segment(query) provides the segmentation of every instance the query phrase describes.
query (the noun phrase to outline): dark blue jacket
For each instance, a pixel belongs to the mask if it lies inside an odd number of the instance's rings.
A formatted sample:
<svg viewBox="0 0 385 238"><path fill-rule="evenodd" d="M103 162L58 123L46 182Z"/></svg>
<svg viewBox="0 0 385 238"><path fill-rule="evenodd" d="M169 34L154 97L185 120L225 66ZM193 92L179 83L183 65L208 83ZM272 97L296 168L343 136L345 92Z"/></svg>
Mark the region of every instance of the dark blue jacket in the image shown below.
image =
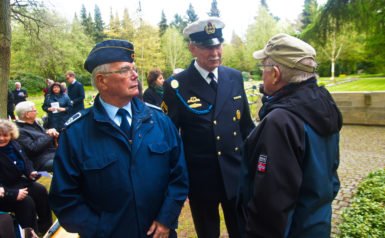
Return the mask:
<svg viewBox="0 0 385 238"><path fill-rule="evenodd" d="M260 113L261 122L252 132L245 142L245 153L239 200L241 217L245 219L246 237L286 237L297 238L330 237L331 228L332 202L339 189L339 182L337 172L339 161L339 131L342 125L342 117L332 98L326 89L317 86L315 79L310 79L299 84L290 84L269 98L265 98Z"/></svg>
<svg viewBox="0 0 385 238"><path fill-rule="evenodd" d="M51 206L63 227L69 231L79 233L81 237L133 237L138 238L147 237L146 233L154 220L159 222L171 229L170 237L176 237L175 231L179 214L188 192L188 177L183 152L182 143L177 131L170 119L160 111L147 107L136 97L132 101L133 121L131 126L133 138L130 142L126 135L108 116L97 96L93 107L80 112L71 117L67 123L69 125L59 138L59 145L54 162L54 176L51 184L50 197Z"/></svg>
<svg viewBox="0 0 385 238"><path fill-rule="evenodd" d="M218 67L218 87L216 96L213 90L202 77L192 62L189 68L164 83L164 101L163 108L181 132L185 150L185 154L189 172L190 190L189 196L194 199L205 200L210 199L217 200L226 198L230 199L235 197L239 183L239 174L241 162L241 149L245 138L254 127L250 114L247 98L245 94L242 77L239 71L223 66Z"/></svg>
<svg viewBox="0 0 385 238"><path fill-rule="evenodd" d="M63 93L55 94L51 93L46 95L42 108L46 113L47 111L48 119L48 123L46 129L53 128L54 128L58 131L61 131L64 127L64 123L68 120L72 106L70 99L67 95L68 94ZM51 107L51 103L55 103L58 102L60 107L66 108L66 110L62 112L57 112L55 113L47 110L49 109L47 108Z"/></svg>
<svg viewBox="0 0 385 238"><path fill-rule="evenodd" d="M67 91L68 95L72 102L72 108L70 114L71 115L72 115L79 111L84 109L84 105L85 93L83 85L80 82L76 81L74 82L76 83L71 84L68 86Z"/></svg>

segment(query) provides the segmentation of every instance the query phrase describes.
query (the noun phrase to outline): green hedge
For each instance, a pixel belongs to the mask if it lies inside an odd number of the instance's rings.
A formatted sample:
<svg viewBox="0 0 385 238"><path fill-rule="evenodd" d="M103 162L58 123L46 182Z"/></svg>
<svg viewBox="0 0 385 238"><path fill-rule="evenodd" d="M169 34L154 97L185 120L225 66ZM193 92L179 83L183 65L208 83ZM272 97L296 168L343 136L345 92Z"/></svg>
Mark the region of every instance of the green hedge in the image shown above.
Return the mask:
<svg viewBox="0 0 385 238"><path fill-rule="evenodd" d="M383 169L372 173L359 184L356 195L353 198L351 206L345 210L342 215L342 222L339 227L340 233L338 237L343 238L359 238L363 237L376 238L385 238L385 169Z"/></svg>
<svg viewBox="0 0 385 238"><path fill-rule="evenodd" d="M12 78L8 82L8 89L11 91L15 89L15 82L20 82L22 86L23 89L26 89L28 94L35 94L42 91L46 86L45 79L42 77L37 75L24 73L23 74L19 74Z"/></svg>

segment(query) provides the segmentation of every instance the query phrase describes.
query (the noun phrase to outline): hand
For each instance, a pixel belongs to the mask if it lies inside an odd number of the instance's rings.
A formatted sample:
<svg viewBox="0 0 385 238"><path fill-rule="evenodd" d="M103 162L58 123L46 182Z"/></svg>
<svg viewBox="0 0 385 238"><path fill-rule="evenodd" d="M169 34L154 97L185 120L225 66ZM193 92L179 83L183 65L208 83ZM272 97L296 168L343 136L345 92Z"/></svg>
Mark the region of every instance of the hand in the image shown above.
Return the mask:
<svg viewBox="0 0 385 238"><path fill-rule="evenodd" d="M167 238L169 237L170 229L160 223L154 220L150 228L147 233L147 235L149 235L153 234L153 238Z"/></svg>
<svg viewBox="0 0 385 238"><path fill-rule="evenodd" d="M33 171L29 176L30 179L33 180L38 180L41 176L37 171Z"/></svg>
<svg viewBox="0 0 385 238"><path fill-rule="evenodd" d="M47 130L46 133L47 134L52 137L57 138L58 138L59 134L55 128L51 128Z"/></svg>
<svg viewBox="0 0 385 238"><path fill-rule="evenodd" d="M20 188L17 196L17 201L21 201L27 197L28 193L28 188L22 188L21 190Z"/></svg>
<svg viewBox="0 0 385 238"><path fill-rule="evenodd" d="M0 187L0 197L4 197L5 193L5 191L3 187Z"/></svg>

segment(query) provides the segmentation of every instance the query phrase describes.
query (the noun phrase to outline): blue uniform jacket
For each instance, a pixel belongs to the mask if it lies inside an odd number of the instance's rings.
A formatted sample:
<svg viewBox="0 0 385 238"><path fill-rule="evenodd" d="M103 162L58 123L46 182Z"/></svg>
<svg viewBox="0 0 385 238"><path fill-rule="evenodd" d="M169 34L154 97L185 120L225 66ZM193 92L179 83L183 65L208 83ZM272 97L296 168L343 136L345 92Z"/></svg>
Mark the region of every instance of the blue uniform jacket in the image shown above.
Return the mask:
<svg viewBox="0 0 385 238"><path fill-rule="evenodd" d="M180 131L183 140L190 179L190 198L204 200L230 199L235 197L238 186L241 161L241 149L245 138L254 127L250 114L249 107L243 84L243 80L239 71L221 65L218 69L218 87L216 96L212 89L203 78L192 63L188 69L164 82L164 109Z"/></svg>
<svg viewBox="0 0 385 238"><path fill-rule="evenodd" d="M314 78L301 83L288 85L271 97L265 99L260 112L261 123L251 132L245 143L245 155L243 163L243 173L239 197L240 209L244 219L245 237L250 238L260 237L317 238L330 237L331 228L332 202L339 189L339 181L337 171L339 160L339 131L342 125L342 117L332 98L325 88L318 87Z"/></svg>
<svg viewBox="0 0 385 238"><path fill-rule="evenodd" d="M175 127L169 118L159 111L148 107L135 97L132 101L133 119L131 127L133 131L133 138L130 142L127 137L113 121L109 119L97 96L94 106L71 117L67 123L67 129L61 134L54 164L54 173L50 193L50 203L62 226L69 231L79 233L81 237L147 237L146 233L154 219L171 229L170 237L176 237L177 220L188 192L188 179L181 140Z"/></svg>

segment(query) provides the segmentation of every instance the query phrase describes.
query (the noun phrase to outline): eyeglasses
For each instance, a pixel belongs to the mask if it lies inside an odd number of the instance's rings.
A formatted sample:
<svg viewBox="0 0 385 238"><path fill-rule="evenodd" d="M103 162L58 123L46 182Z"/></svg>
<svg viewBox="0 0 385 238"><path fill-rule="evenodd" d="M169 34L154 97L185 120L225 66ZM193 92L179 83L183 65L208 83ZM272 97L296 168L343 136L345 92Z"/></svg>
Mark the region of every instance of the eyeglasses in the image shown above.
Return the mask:
<svg viewBox="0 0 385 238"><path fill-rule="evenodd" d="M27 111L30 112L37 112L37 110L35 109L33 110Z"/></svg>
<svg viewBox="0 0 385 238"><path fill-rule="evenodd" d="M262 71L264 71L264 68L267 67L273 67L278 65L270 64L258 64L257 67Z"/></svg>
<svg viewBox="0 0 385 238"><path fill-rule="evenodd" d="M106 72L101 72L101 74L119 74L124 77L128 77L132 75L134 72L138 72L137 71L136 67L124 67L120 69L119 70Z"/></svg>

